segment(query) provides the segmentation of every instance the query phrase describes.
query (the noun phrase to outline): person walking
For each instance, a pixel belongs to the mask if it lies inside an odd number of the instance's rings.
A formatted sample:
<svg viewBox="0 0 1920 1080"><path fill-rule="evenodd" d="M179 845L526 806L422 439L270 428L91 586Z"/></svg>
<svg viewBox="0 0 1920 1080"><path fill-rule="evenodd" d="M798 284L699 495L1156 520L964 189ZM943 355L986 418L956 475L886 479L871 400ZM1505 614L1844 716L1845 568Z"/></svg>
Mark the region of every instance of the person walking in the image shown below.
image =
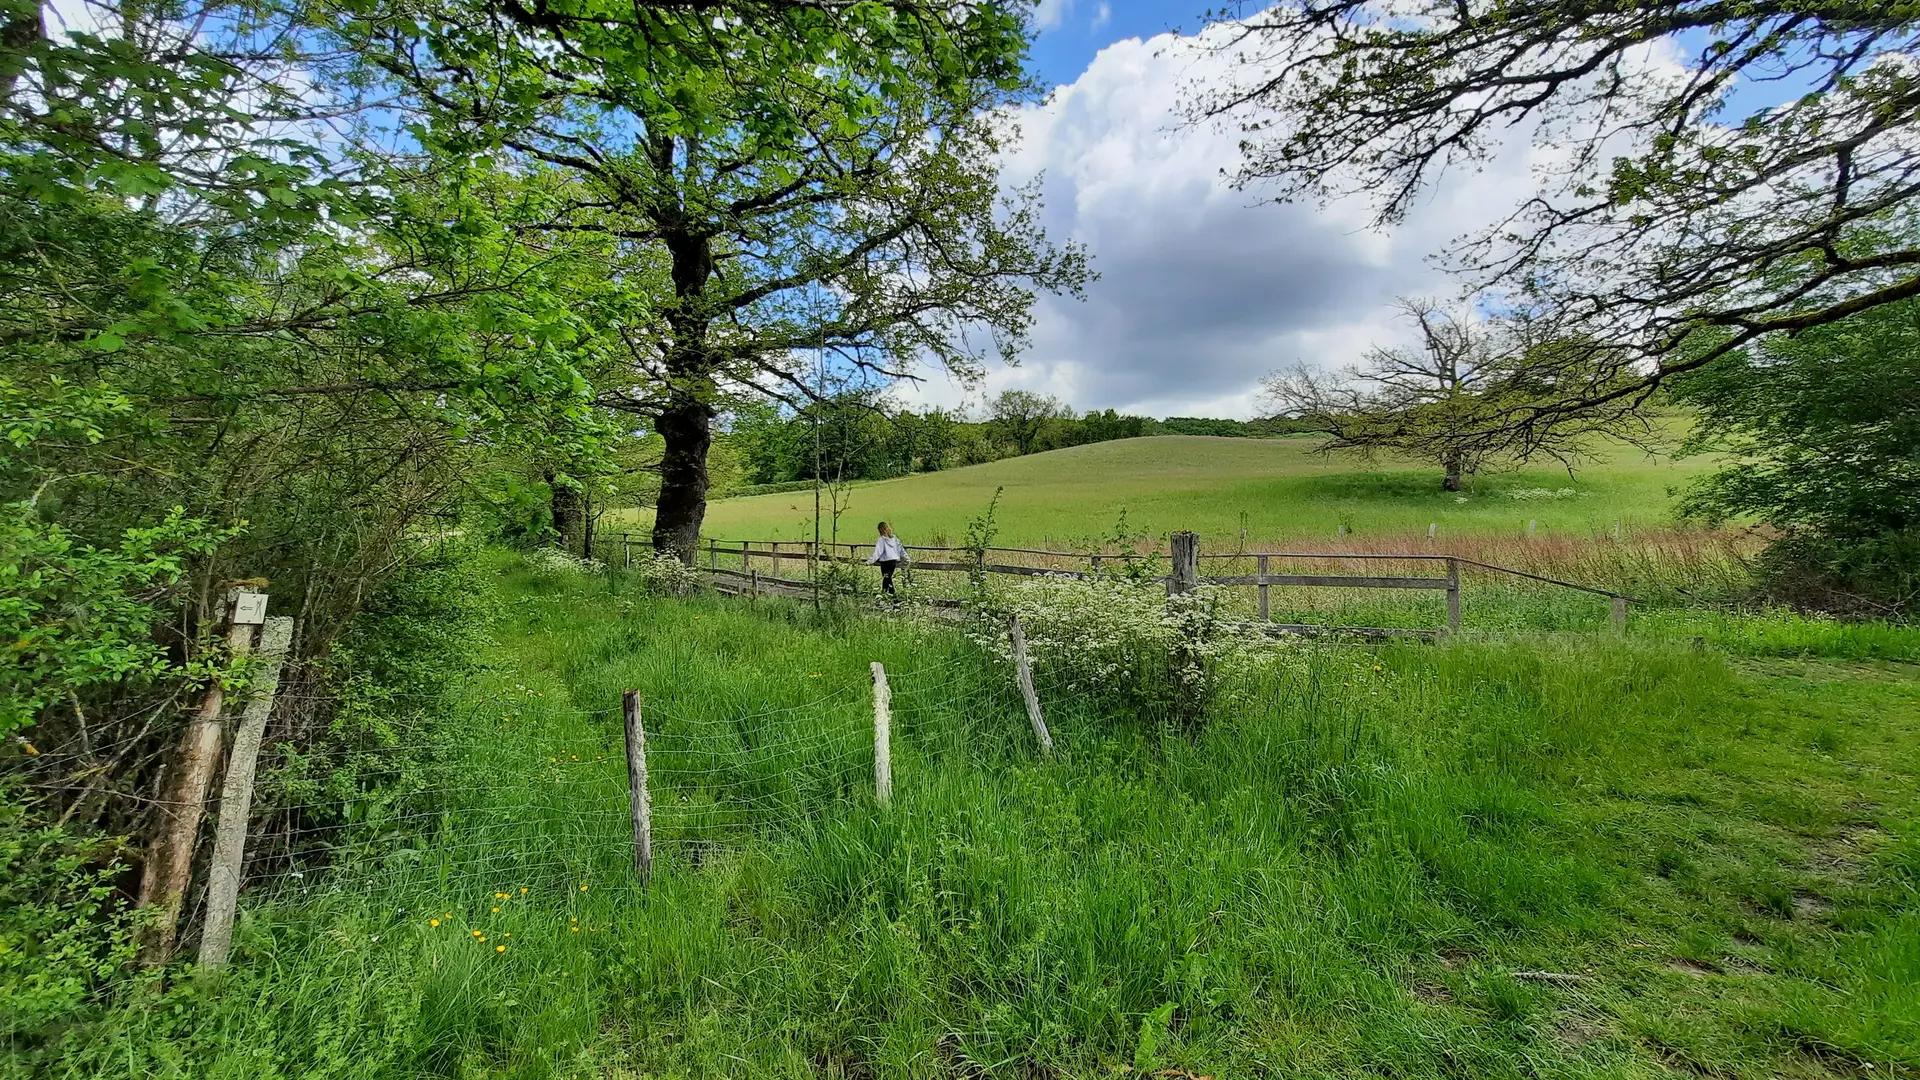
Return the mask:
<svg viewBox="0 0 1920 1080"><path fill-rule="evenodd" d="M899 566L909 561L904 546L887 522L883 521L878 523L878 537L874 550L867 563L876 565L881 569L883 593L890 596L895 595L893 581L894 573Z"/></svg>

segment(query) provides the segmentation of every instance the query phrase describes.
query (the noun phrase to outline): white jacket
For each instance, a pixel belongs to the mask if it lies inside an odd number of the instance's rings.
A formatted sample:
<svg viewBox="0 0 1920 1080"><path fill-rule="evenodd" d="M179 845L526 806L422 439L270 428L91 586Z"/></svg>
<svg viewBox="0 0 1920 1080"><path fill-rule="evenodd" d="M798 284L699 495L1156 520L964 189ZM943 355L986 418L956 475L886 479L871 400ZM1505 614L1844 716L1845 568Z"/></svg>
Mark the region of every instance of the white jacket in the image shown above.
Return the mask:
<svg viewBox="0 0 1920 1080"><path fill-rule="evenodd" d="M908 558L902 542L896 536L880 536L877 540L873 553L866 562L870 564L886 561L907 562Z"/></svg>

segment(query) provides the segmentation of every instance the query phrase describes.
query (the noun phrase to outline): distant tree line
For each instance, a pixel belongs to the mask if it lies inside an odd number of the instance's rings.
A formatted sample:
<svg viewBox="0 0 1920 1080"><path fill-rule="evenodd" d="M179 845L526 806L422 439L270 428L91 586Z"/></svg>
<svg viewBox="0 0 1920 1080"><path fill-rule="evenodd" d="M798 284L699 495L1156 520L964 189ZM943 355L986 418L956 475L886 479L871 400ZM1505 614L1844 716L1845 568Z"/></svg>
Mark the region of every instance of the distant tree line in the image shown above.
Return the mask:
<svg viewBox="0 0 1920 1080"><path fill-rule="evenodd" d="M1079 413L1054 397L1021 390L1007 390L989 401L982 416L936 408L919 412L896 404L878 390L850 390L792 409L767 401L736 405L715 454L732 462L733 489L802 482L882 479L977 464L1080 445L1160 434L1261 437L1298 433L1308 428L1285 417L1253 421L1175 416L1164 420L1106 409ZM724 487L724 467L716 465L716 478Z"/></svg>

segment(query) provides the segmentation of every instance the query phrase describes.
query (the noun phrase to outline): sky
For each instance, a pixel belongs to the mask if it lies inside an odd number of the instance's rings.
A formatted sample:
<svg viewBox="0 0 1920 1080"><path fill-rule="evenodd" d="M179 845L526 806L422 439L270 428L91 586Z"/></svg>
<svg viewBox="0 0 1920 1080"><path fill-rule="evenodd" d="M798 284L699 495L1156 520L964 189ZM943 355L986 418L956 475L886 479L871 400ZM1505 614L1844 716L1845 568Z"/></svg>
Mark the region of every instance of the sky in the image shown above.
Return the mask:
<svg viewBox="0 0 1920 1080"><path fill-rule="evenodd" d="M1080 410L1112 408L1142 415L1256 416L1259 377L1298 362L1335 369L1357 362L1368 345L1402 343L1411 332L1392 310L1396 296L1452 297L1459 289L1431 260L1452 241L1495 221L1536 188L1532 168L1550 154L1520 132L1482 168L1447 174L1393 232L1374 230L1366 201L1279 205L1257 191L1232 190L1221 174L1238 163L1238 132L1184 124L1177 111L1185 87L1225 61L1195 47L1191 36L1205 26L1206 0L1040 0L1031 61L1052 92L1045 102L1020 109L1021 141L1002 163L1008 185L1042 175L1048 236L1085 244L1099 277L1084 300L1042 295L1030 347L1015 366L992 362L984 384L969 393L938 372L899 392L908 404L956 407L1013 387L1053 394Z"/></svg>

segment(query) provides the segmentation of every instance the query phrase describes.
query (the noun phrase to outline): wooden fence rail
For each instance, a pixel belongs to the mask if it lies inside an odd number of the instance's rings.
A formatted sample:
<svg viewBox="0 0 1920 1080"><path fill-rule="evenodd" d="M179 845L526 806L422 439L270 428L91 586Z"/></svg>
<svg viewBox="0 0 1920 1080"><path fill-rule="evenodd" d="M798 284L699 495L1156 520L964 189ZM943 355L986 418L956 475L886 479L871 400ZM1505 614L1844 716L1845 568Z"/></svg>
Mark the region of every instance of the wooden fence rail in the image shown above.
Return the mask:
<svg viewBox="0 0 1920 1080"><path fill-rule="evenodd" d="M1100 576L1102 562L1168 557L1171 572L1158 578L1175 594L1202 585L1256 588L1259 620L1275 629L1290 632L1345 632L1380 635L1406 633L1429 636L1434 632L1371 627L1334 628L1272 622L1269 590L1278 587L1426 590L1446 593L1446 624L1449 631L1461 630L1461 569L1465 567L1610 598L1610 618L1615 630L1625 630L1628 604L1638 600L1627 594L1446 554L1311 552L1199 552L1198 537L1191 533L1173 533L1169 553L1062 552L1039 549L989 547L977 549L942 546L909 546L906 552L944 555L963 551L969 559L933 558L909 563L917 571L1093 578ZM753 595L764 590L792 595L810 590L817 565L862 565L865 543L709 539L705 542L705 569L717 578L745 584ZM1444 575L1274 572L1273 562L1365 562L1440 563ZM1254 560L1254 574L1200 574L1203 560ZM653 547L649 538L622 533L616 541L624 565L632 567L634 550ZM1007 557L1033 557L1084 564L1085 570L1056 565L1027 565ZM782 576L783 563L804 563L804 577ZM771 572L763 575L753 566L762 560ZM738 563L738 569L721 565L721 559Z"/></svg>

